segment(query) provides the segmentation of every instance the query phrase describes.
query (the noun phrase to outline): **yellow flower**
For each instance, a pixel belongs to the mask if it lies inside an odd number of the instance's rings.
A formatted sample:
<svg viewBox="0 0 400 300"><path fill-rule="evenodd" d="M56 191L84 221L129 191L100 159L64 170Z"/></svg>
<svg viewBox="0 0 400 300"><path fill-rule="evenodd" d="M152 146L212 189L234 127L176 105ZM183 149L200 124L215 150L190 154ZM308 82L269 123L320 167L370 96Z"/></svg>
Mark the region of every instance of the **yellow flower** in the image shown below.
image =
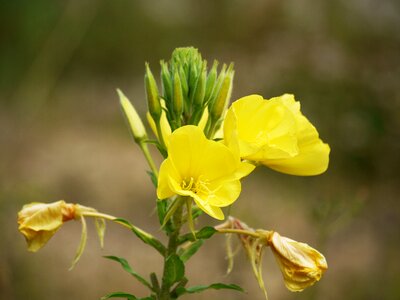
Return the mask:
<svg viewBox="0 0 400 300"><path fill-rule="evenodd" d="M286 94L281 96L265 100L262 96L252 95L244 97L234 102L229 109L224 122L224 135L225 143L231 147L238 148L243 159L259 162L277 171L288 174L305 176L321 174L326 171L329 161L330 146L322 142L316 129L300 111L300 103L296 101L293 95Z"/></svg>
<svg viewBox="0 0 400 300"><path fill-rule="evenodd" d="M28 250L33 252L37 251L44 246L47 242L56 232L62 225L65 222L76 218L76 210L74 204L68 204L61 200L50 204L40 203L31 203L23 206L22 210L18 214L19 231L24 235L28 244Z"/></svg>
<svg viewBox="0 0 400 300"><path fill-rule="evenodd" d="M221 143L209 140L205 136L202 130L196 126L188 125L179 128L172 133L169 139L168 154L168 158L161 163L157 192L158 199L165 199L175 195L188 196L193 198L198 207L211 216L217 219L223 219L224 215L221 208L230 205L238 198L241 191L241 186L240 179L248 174L254 169L253 165L240 161L239 155Z"/></svg>
<svg viewBox="0 0 400 300"><path fill-rule="evenodd" d="M291 291L301 291L307 287L312 285L317 281L319 281L323 273L328 267L324 256L316 250L304 243L301 243L285 237L280 236L278 233L274 232L269 238L268 242L282 272L286 287Z"/></svg>

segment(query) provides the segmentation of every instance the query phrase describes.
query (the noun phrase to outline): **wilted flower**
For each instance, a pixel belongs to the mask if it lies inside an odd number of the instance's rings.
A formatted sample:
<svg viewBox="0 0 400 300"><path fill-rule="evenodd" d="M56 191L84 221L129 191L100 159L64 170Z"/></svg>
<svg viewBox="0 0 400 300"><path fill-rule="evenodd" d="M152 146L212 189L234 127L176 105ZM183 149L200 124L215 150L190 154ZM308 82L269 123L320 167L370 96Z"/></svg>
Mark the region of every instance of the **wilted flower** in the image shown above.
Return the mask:
<svg viewBox="0 0 400 300"><path fill-rule="evenodd" d="M81 239L74 259L72 263L71 270L80 258L85 248L87 237L87 228L84 216L94 217L96 221L96 228L102 248L103 244L105 229L105 223L104 218L115 220L116 218L102 213L98 213L95 209L77 204L71 204L61 200L53 203L31 203L23 206L22 210L18 214L18 222L19 226L18 230L23 234L28 244L28 250L34 252L42 248L64 223L70 220L80 220L82 224L82 228Z"/></svg>
<svg viewBox="0 0 400 300"><path fill-rule="evenodd" d="M322 142L316 129L300 111L300 103L295 100L293 95L286 94L281 96L265 100L262 96L252 95L242 98L234 102L229 109L224 122L224 138L227 145L239 148L240 156L244 159L261 163L277 171L294 175L317 175L322 173L328 168L330 147Z"/></svg>
<svg viewBox="0 0 400 300"><path fill-rule="evenodd" d="M274 232L269 238L268 242L282 272L286 287L291 291L301 291L307 287L312 285L317 281L319 281L323 273L328 267L324 256L316 250L304 243L301 243L285 237L280 236L278 233Z"/></svg>
<svg viewBox="0 0 400 300"><path fill-rule="evenodd" d="M28 250L33 252L37 251L44 246L47 242L56 232L62 225L64 222L77 218L75 204L68 204L61 200L56 202L47 204L45 203L31 203L23 206L22 210L18 214L19 231L24 235L28 244Z"/></svg>
<svg viewBox="0 0 400 300"><path fill-rule="evenodd" d="M158 199L164 199L169 198L175 195L187 196L193 198L198 207L211 216L217 219L223 219L224 215L221 208L230 205L238 198L241 191L241 186L240 179L248 174L255 168L252 164L241 162L239 156L222 143L213 141L206 138L203 132L198 126L188 125L179 128L173 132L169 139L168 156L161 165L159 175L157 193Z"/></svg>

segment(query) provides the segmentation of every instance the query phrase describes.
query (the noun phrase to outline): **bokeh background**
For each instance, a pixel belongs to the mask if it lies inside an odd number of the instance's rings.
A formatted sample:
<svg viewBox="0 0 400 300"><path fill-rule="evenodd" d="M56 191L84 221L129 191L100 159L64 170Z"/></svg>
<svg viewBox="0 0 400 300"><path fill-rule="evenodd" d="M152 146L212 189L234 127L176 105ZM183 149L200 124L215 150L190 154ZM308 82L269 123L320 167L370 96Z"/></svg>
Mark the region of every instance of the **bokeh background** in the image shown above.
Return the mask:
<svg viewBox="0 0 400 300"><path fill-rule="evenodd" d="M87 248L74 271L67 271L79 241L80 225L77 221L66 224L42 250L35 254L27 252L24 239L17 231L16 214L23 204L34 201L52 202L60 199L95 207L101 211L125 218L155 234L160 235L154 211L155 193L145 171L147 167L139 149L132 141L121 114L115 89L121 87L143 116L146 110L143 82L144 61L148 61L155 73L159 72L158 60L169 58L174 47L191 45L198 48L209 61L235 62L236 73L233 99L257 92L267 98L289 92L301 101L303 113L318 127L321 136L332 148L330 168L324 175L310 178L293 177L262 168L244 180L242 195L230 212L256 228L274 229L283 235L311 244L326 255L330 267L321 281L302 293L292 293L286 290L271 253L267 250L264 263L264 276L271 299L400 299L400 181L400 3L395 0L329 0L323 1L225 0L213 1L177 0L89 0L85 1L19 0L0 2L0 299L14 300L79 299L98 299L109 292L124 291L143 296L147 295L141 286L115 263L101 257L110 254L125 257L137 271L145 275L154 270L160 272L161 259L132 235L116 225L109 223L104 251L100 249L91 221ZM247 289L247 294L225 291L195 295L190 299L263 299L243 251L237 254L232 274L225 277L226 263L223 236L218 236L210 240L188 264L187 272L192 284L205 284L218 281L236 283ZM200 224L217 224L211 218L202 215Z"/></svg>

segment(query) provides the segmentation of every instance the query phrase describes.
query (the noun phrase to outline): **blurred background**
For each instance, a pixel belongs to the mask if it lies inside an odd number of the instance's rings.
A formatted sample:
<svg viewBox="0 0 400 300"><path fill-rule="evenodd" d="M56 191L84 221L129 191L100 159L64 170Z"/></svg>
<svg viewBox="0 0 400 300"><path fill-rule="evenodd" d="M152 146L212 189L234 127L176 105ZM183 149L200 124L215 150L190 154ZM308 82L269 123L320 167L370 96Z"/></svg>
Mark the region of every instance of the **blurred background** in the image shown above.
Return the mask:
<svg viewBox="0 0 400 300"><path fill-rule="evenodd" d="M224 0L216 1L174 0L55 1L51 0L0 1L0 226L0 299L20 300L73 299L98 299L109 292L123 291L146 296L144 289L114 262L103 259L103 255L124 256L138 272L146 275L155 270L160 273L161 259L127 231L113 224L108 225L104 249L100 250L93 223L89 221L89 238L86 251L73 272L68 270L79 241L80 222L68 222L42 250L34 254L27 252L24 239L17 230L16 215L23 204L35 201L50 202L62 199L94 207L100 211L125 218L156 235L161 236L154 211L155 192L146 173L147 166L137 146L132 141L120 111L115 88L121 88L144 117L146 107L143 80L145 60L157 74L160 59L169 59L172 50L179 46L196 46L209 61L234 62L236 71L233 99L256 92L266 98L292 92L302 104L302 111L318 129L323 140L332 146L330 169L323 175L309 178L291 177L261 167L243 181L243 193L231 210L232 214L256 228L273 229L285 236L308 243L325 254L330 268L319 283L301 293L287 291L271 252L266 251L263 271L270 299L400 299L400 200L400 88L400 3L395 0L328 0L324 1ZM187 273L193 285L217 282L235 283L245 287L247 294L227 291L208 292L183 299L264 299L242 250L236 255L234 271L226 277L225 242L221 235L210 240L188 264ZM209 216L201 216L201 224L217 224Z"/></svg>

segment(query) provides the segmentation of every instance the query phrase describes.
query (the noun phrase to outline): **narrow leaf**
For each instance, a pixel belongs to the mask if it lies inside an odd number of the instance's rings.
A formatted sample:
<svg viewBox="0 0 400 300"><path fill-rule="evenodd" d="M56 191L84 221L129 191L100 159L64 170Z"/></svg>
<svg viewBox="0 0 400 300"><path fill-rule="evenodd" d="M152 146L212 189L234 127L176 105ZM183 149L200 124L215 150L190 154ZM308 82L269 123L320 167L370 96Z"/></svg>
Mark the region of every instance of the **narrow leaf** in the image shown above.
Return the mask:
<svg viewBox="0 0 400 300"><path fill-rule="evenodd" d="M170 285L171 285L179 281L184 277L185 269L184 263L182 261L176 254L171 254L166 260L166 264L165 269L166 267L165 274L165 278Z"/></svg>
<svg viewBox="0 0 400 300"><path fill-rule="evenodd" d="M147 171L148 176L149 175L152 182L155 187L157 188L158 182L157 176L151 171Z"/></svg>
<svg viewBox="0 0 400 300"><path fill-rule="evenodd" d="M68 270L72 270L75 266L76 264L79 260L85 248L87 239L87 225L85 220L83 216L81 216L82 229L80 242L75 256L71 266Z"/></svg>
<svg viewBox="0 0 400 300"><path fill-rule="evenodd" d="M212 227L207 226L196 232L195 235L197 239L208 239L214 235L217 231L217 230ZM179 238L179 243L181 244L187 241L194 241L194 238L192 233L189 233L184 235Z"/></svg>
<svg viewBox="0 0 400 300"><path fill-rule="evenodd" d="M184 294L188 294L199 293L209 289L213 289L217 290L224 289L236 290L237 291L244 292L244 290L239 286L235 284L231 284L215 283L216 284L206 285L200 285L187 288L181 288L177 289L177 293L179 297L180 296Z"/></svg>
<svg viewBox="0 0 400 300"><path fill-rule="evenodd" d="M162 227L164 227L174 214L179 207L180 207L182 200L181 198L176 198L168 208L165 214L165 216L163 222Z"/></svg>
<svg viewBox="0 0 400 300"><path fill-rule="evenodd" d="M129 264L126 259L115 256L104 256L105 258L119 262L124 270L130 274L134 277L141 283L147 287L151 290L153 290L153 289L150 283L146 280L143 277L133 270Z"/></svg>
<svg viewBox="0 0 400 300"><path fill-rule="evenodd" d="M101 300L104 300L112 298L125 298L129 300L137 300L138 298L131 294L123 292L114 292L102 297Z"/></svg>
<svg viewBox="0 0 400 300"><path fill-rule="evenodd" d="M194 255L200 248L204 243L204 240L200 239L192 243L185 249L183 251L180 255L180 258L184 263L190 259L190 257Z"/></svg>

